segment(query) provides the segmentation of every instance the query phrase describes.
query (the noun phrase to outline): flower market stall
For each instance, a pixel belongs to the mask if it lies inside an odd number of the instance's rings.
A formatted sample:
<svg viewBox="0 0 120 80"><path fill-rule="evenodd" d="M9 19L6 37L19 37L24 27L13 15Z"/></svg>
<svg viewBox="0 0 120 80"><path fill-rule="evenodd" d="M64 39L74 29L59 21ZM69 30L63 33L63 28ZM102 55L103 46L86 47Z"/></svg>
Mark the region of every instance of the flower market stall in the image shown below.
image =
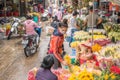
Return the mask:
<svg viewBox="0 0 120 80"><path fill-rule="evenodd" d="M66 66L61 69L55 70L52 71L58 76L59 80L119 80L120 76L120 46L120 42L114 43L110 41L112 40L108 37L102 34L101 35L99 31L98 33L100 34L94 35L94 43L92 46L91 37L90 33L81 31L74 33L74 42L71 43L71 47L75 50L76 50L76 53L73 53L76 55L74 55L69 54L64 57L64 60L69 64L71 65L67 66ZM72 60L73 56L74 56L75 59L74 64ZM78 61L79 65L77 63Z"/></svg>
<svg viewBox="0 0 120 80"><path fill-rule="evenodd" d="M94 29L87 31L83 31L81 28L80 31L76 31L73 35L72 43L70 44L72 52L67 54L64 56L64 60L67 62L68 66L61 66L63 67L56 70L51 69L53 70L52 71L58 78L58 80L120 80L120 25L118 24L113 23L109 22L107 22L103 24L104 28L104 29ZM78 21L78 25L82 26L83 22L82 20L78 18L77 21Z"/></svg>
<svg viewBox="0 0 120 80"><path fill-rule="evenodd" d="M120 78L120 38L119 34L120 32L120 25L111 23L105 23L104 25L104 29L94 29L93 33L91 30L87 32L83 31L76 31L74 34L73 38L73 42L71 43L72 53L68 53L64 58L64 59L69 65L70 66L65 66L61 69L55 70L52 71L58 76L59 80L119 80ZM92 37L93 35L93 39L92 41Z"/></svg>
<svg viewBox="0 0 120 80"><path fill-rule="evenodd" d="M109 34L110 36L111 31L119 32L119 28L116 29L112 28L111 30L107 31L106 29L104 30L94 30L93 34L93 41L92 43L92 38L91 31L87 32L83 31L79 31L75 32L73 38L73 42L71 43L72 53L68 53L68 54L64 56L64 60L67 62L68 66L63 66L63 67L56 70L51 69L53 70L52 71L58 78L58 80L119 80L120 78L120 39L119 41L118 37L112 36L110 37ZM116 40L114 44L114 42L112 37L115 37ZM105 24L104 27L107 27ZM116 34L111 34L114 35Z"/></svg>

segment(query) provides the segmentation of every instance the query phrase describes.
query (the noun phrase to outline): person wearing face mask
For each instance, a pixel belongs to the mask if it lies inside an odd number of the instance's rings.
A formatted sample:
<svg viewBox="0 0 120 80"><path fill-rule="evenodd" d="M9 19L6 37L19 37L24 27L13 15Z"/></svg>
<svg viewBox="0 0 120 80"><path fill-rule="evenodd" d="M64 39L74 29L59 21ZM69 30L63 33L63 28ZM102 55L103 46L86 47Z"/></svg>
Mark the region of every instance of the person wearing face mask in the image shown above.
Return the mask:
<svg viewBox="0 0 120 80"><path fill-rule="evenodd" d="M49 47L48 54L53 54L54 59L54 63L53 68L56 69L60 68L61 66L61 62L63 65L67 65L67 64L63 59L63 46L62 48L64 40L64 35L67 31L68 25L63 23L59 23L58 25L58 29L55 31L51 37Z"/></svg>

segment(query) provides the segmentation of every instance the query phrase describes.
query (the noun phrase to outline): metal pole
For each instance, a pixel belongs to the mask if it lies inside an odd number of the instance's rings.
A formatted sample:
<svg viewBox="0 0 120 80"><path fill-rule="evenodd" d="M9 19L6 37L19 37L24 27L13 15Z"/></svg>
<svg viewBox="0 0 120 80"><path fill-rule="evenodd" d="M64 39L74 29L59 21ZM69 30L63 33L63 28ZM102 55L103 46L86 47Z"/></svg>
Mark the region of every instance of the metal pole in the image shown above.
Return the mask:
<svg viewBox="0 0 120 80"><path fill-rule="evenodd" d="M94 0L93 1L93 8L92 21L92 46L94 43L94 37L93 39L94 31L94 25L95 27L94 22Z"/></svg>
<svg viewBox="0 0 120 80"><path fill-rule="evenodd" d="M4 16L6 19L6 0L4 0L4 10L5 14L4 12L5 16Z"/></svg>

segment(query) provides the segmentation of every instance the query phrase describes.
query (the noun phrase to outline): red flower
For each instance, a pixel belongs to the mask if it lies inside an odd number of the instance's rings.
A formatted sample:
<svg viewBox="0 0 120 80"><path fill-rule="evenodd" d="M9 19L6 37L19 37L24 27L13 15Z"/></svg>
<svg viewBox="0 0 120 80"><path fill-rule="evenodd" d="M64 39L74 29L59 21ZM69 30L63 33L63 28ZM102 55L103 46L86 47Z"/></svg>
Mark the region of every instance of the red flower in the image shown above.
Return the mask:
<svg viewBox="0 0 120 80"><path fill-rule="evenodd" d="M116 74L120 74L120 68L117 66L112 66L110 69L111 72Z"/></svg>

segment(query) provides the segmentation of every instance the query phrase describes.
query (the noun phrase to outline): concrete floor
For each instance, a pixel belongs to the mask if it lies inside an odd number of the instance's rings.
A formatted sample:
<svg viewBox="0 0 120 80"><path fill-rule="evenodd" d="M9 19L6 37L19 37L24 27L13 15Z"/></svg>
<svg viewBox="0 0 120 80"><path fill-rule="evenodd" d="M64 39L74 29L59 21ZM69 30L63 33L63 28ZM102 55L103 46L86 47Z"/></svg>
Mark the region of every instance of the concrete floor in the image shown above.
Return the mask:
<svg viewBox="0 0 120 80"><path fill-rule="evenodd" d="M38 49L38 52L32 56L31 56L27 58L25 56L22 45L21 46L21 42L22 38L17 39L19 38L9 40L9 41L6 40L0 41L0 73L1 71L0 76L0 80L27 80L27 77L28 71L35 67L38 67L38 69L40 65L43 59L43 58L46 54L49 41L49 37L46 36L45 31L45 29L43 33L42 33L40 45ZM68 53L72 50L69 50L68 43L65 42L65 49Z"/></svg>

